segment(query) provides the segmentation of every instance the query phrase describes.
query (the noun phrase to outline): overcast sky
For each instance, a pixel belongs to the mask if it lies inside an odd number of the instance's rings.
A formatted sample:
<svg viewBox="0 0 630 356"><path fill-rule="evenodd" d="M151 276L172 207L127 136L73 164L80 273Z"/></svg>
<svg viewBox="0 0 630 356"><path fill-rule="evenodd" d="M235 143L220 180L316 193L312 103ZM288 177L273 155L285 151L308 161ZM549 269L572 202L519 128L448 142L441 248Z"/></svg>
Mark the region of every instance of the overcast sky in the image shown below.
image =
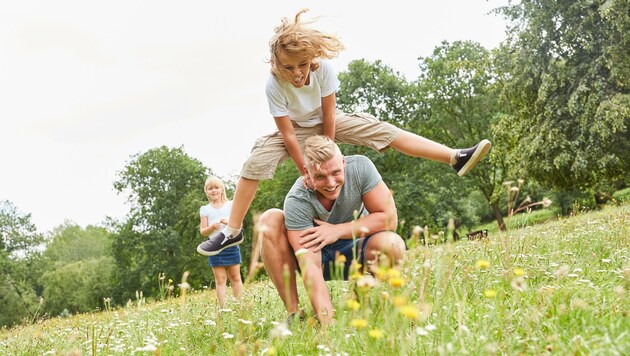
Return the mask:
<svg viewBox="0 0 630 356"><path fill-rule="evenodd" d="M180 147L221 176L237 175L256 137L276 129L265 100L264 87L269 71L268 42L282 17L291 17L302 8L309 8L306 18L319 17L316 28L337 34L347 48L334 62L339 71L346 69L347 63L355 59L380 60L411 80L419 74L417 57L429 55L441 41L474 40L489 49L497 46L504 37L505 21L488 11L506 2L501 0L381 1L351 0L283 1L161 1L15 0L0 4L0 200L9 200L23 213L29 213L41 233L69 220L83 226L102 223L106 216L121 218L129 210L123 198L112 189L116 175L134 155L159 146Z"/></svg>

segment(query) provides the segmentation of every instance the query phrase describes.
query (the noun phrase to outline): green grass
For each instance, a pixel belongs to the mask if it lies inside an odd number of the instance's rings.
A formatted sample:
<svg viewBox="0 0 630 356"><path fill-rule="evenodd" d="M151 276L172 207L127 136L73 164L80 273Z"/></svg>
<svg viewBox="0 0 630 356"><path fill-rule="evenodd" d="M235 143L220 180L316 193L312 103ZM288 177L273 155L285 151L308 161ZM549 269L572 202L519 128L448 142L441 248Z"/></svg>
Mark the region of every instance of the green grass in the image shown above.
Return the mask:
<svg viewBox="0 0 630 356"><path fill-rule="evenodd" d="M630 350L630 205L610 206L602 210L501 233L490 233L488 241L467 241L428 247L421 246L409 251L401 276L385 269L374 287L358 287L359 281L329 283L336 309L335 324L324 330L311 318L290 328L291 336L279 323L287 317L271 282L263 281L247 285L241 302L231 302L227 310L220 310L213 291L197 292L155 303L145 303L142 299L134 301L124 308L64 318L56 318L0 332L0 355L86 354L127 354L198 355L221 354L245 355L276 354L282 355L341 354L356 355L371 354L392 355L405 354L543 354L550 351L556 354L584 354L621 355ZM311 314L309 303L301 289L301 305ZM367 322L363 328L357 320Z"/></svg>
<svg viewBox="0 0 630 356"><path fill-rule="evenodd" d="M504 223L511 229L519 229L527 226L550 222L559 218L559 214L553 209L547 208L533 211L519 213L514 215L509 218L505 217ZM488 223L476 226L471 231L486 230L490 233L497 233L499 229L496 220Z"/></svg>

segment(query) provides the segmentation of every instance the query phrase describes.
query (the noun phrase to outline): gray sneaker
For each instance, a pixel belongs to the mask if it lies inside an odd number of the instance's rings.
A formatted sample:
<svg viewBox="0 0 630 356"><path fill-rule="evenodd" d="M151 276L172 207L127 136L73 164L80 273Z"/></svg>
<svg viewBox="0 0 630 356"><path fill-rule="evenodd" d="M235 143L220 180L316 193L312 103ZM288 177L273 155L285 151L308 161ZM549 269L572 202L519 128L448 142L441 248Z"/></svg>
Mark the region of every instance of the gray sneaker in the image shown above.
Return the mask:
<svg viewBox="0 0 630 356"><path fill-rule="evenodd" d="M205 241L197 246L197 252L205 256L213 256L219 254L223 250L231 246L235 246L241 244L243 240L242 229L235 237L228 238L222 233L224 232L219 232L210 237Z"/></svg>
<svg viewBox="0 0 630 356"><path fill-rule="evenodd" d="M459 150L456 155L456 163L452 166L457 172L458 176L463 176L474 167L480 160L484 158L491 148L491 144L489 140L485 139L473 147Z"/></svg>

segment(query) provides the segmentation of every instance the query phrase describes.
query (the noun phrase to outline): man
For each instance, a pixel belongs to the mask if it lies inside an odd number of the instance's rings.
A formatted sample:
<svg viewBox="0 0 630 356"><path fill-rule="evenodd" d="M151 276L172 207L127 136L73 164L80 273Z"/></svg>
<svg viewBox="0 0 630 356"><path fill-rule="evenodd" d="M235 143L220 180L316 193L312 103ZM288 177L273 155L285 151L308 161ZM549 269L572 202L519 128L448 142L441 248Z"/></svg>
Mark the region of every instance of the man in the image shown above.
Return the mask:
<svg viewBox="0 0 630 356"><path fill-rule="evenodd" d="M384 253L399 267L406 247L401 237L392 231L397 228L397 213L393 197L371 161L365 156L353 156L343 157L337 145L326 136L314 136L306 139L303 152L306 176L314 186L314 190L309 190L303 182L304 177L299 177L285 198L284 210L270 209L261 216L260 225L263 231L262 254L264 264L290 316L298 313L298 299L295 270L299 267L313 308L321 324L326 325L333 321L333 306L325 281L331 279L331 265L338 254L345 256L344 279L348 279L348 271L353 259L353 244L356 244L356 255L362 267ZM284 273L288 268L289 278L285 280Z"/></svg>

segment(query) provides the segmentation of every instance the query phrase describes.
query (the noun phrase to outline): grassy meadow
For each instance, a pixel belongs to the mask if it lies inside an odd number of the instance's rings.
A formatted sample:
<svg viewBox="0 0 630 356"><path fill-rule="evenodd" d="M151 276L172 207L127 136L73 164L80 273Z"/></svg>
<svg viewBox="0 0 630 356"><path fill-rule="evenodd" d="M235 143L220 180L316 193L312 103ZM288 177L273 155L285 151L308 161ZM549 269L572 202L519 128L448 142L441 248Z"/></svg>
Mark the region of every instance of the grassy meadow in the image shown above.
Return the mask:
<svg viewBox="0 0 630 356"><path fill-rule="evenodd" d="M488 354L556 354L623 355L630 349L630 204L609 206L601 210L499 233L491 232L485 241L461 241L434 246L411 242L402 272L381 267L374 276L353 275L351 282L329 282L336 309L335 324L324 329L314 321L304 290L300 290L302 306L310 317L289 327L284 324L286 314L273 286L267 279L246 285L241 301L231 300L224 310L217 306L214 290L191 291L175 286L177 296L149 302L140 295L125 307L62 318L54 318L0 331L0 355L200 355L219 354L242 355L327 355Z"/></svg>

